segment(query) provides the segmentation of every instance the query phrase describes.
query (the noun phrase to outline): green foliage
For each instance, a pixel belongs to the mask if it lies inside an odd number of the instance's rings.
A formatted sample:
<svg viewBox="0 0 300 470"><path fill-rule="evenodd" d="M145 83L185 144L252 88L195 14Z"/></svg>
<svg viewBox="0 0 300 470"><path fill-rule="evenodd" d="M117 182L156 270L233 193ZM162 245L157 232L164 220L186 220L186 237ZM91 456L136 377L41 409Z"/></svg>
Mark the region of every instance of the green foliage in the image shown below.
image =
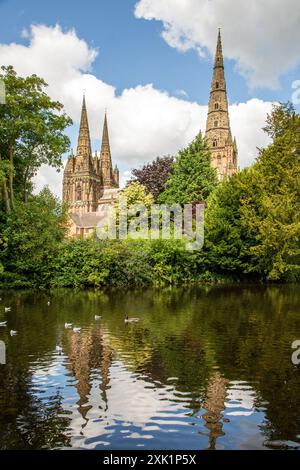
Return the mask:
<svg viewBox="0 0 300 470"><path fill-rule="evenodd" d="M6 206L7 210L14 205L14 192L18 199L25 200L32 189L31 180L43 163L58 168L62 168L61 157L69 148L69 138L64 134L65 128L73 122L63 111L63 106L58 102L51 100L44 90L47 86L44 80L34 75L25 78L19 77L11 66L7 67L2 66L0 70L0 78L5 83L6 93L6 102L0 106L0 179L5 198L10 200ZM3 188L7 183L9 190Z"/></svg>
<svg viewBox="0 0 300 470"><path fill-rule="evenodd" d="M172 170L170 179L167 182L165 191L158 198L159 202L169 204L178 203L180 204L195 203L206 200L217 184L217 175L215 169L212 169L210 151L207 144L203 138L201 132L186 149L180 151Z"/></svg>
<svg viewBox="0 0 300 470"><path fill-rule="evenodd" d="M184 242L172 242L132 240L122 241L101 241L94 239L80 240L69 240L60 245L57 255L53 264L53 277L51 281L51 287L92 287L115 286L124 286L128 287L154 285L175 284L192 280L192 274L194 263L192 255L185 250Z"/></svg>
<svg viewBox="0 0 300 470"><path fill-rule="evenodd" d="M56 255L57 247L65 237L67 225L66 213L62 205L51 193L47 187L37 196L31 197L30 201L26 204L21 202L17 204L15 209L7 216L5 225L1 231L0 240L2 239L2 249L0 252L0 261L5 268L0 278L2 284L16 287L21 286L26 286L31 287L32 285L43 286L48 284L51 273L50 267L52 262Z"/></svg>
<svg viewBox="0 0 300 470"><path fill-rule="evenodd" d="M154 202L154 198L152 194L148 192L146 188L140 183L136 181L137 182L131 182L122 192L122 197L126 198L127 200L127 206L129 207L134 205L135 204L142 204L146 206L148 209Z"/></svg>
<svg viewBox="0 0 300 470"><path fill-rule="evenodd" d="M161 196L161 202L171 203L191 203L206 199L207 207L205 217L205 244L203 250L193 252L187 251L183 240L154 240L130 239L122 241L101 241L96 238L84 239L66 239L66 213L61 203L46 189L37 196L30 196L28 203L16 202L15 208L9 212L0 208L0 287L73 287L84 288L123 287L171 285L198 282L224 282L230 280L288 281L300 281L300 118L289 104L275 107L268 118L265 130L273 140L267 148L262 150L255 164L219 184L214 170L210 168L210 155L205 142L200 135L189 147L180 153L165 191ZM154 203L154 197L138 182L133 182L123 192L129 207L142 202L148 208ZM0 178L5 179L10 171L9 161L4 159L0 163Z"/></svg>
<svg viewBox="0 0 300 470"><path fill-rule="evenodd" d="M291 105L281 105L274 107L272 115L268 118L266 130L273 139L273 143L267 148L261 151L257 162L254 166L249 183L249 197L244 201L242 209L242 219L244 226L255 235L255 243L250 247L251 262L246 271L257 273L261 273L268 279L274 281L284 280L291 281L300 280L300 138L300 116L296 114Z"/></svg>
<svg viewBox="0 0 300 470"><path fill-rule="evenodd" d="M261 151L257 161L250 169L239 173L229 180L222 183L209 200L206 218L206 249L208 256L210 269L214 272L230 272L239 277L251 277L274 281L295 281L300 279L300 116L296 115L291 105L281 105L274 108L267 121L266 131L274 141L269 146Z"/></svg>

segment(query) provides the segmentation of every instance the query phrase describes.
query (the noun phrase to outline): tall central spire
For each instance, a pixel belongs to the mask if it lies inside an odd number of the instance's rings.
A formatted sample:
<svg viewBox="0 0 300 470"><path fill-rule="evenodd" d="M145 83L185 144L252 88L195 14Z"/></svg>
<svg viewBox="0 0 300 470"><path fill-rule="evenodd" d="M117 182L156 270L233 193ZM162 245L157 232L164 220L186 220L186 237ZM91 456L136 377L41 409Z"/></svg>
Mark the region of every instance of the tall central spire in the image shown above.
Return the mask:
<svg viewBox="0 0 300 470"><path fill-rule="evenodd" d="M78 140L77 151L77 156L86 157L90 159L92 155L91 144L91 143L88 120L86 104L85 98L84 94L83 99L81 117L80 127Z"/></svg>
<svg viewBox="0 0 300 470"><path fill-rule="evenodd" d="M226 85L222 47L221 33L219 28L218 35L213 74L212 78L207 120L206 129L206 138L211 150L212 166L217 169L220 179L230 176L237 171L237 149L233 142L231 133Z"/></svg>

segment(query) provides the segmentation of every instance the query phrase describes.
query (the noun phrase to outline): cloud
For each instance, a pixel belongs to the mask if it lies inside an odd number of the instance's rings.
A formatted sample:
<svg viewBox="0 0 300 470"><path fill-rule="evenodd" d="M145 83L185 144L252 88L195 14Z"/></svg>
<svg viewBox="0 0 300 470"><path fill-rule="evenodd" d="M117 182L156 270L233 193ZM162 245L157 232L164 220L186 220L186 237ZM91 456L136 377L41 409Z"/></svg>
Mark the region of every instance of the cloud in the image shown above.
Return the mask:
<svg viewBox="0 0 300 470"><path fill-rule="evenodd" d="M126 89L118 96L114 86L103 81L93 74L92 67L99 51L89 47L85 41L79 38L74 30L64 31L58 26L52 27L41 25L34 25L27 33L28 44L0 44L0 64L13 65L18 73L24 76L34 73L42 76L49 84L48 92L52 98L57 99L64 103L66 111L78 125L80 117L82 94L85 88L92 139L100 139L102 130L104 111L107 107L113 160L120 166L122 185L127 180L131 169L153 159L158 155L175 154L192 140L200 130L205 131L207 106L174 96L165 91L157 89L151 84ZM240 151L240 167L252 163L257 153L256 146L263 146L267 142L266 137L261 130L267 113L270 109L271 104L260 100L252 99L245 103L235 104L230 107L232 129L237 138ZM35 180L38 190L47 182L55 194L61 194L62 173L57 174L53 169L43 166Z"/></svg>
<svg viewBox="0 0 300 470"><path fill-rule="evenodd" d="M300 51L299 47L300 39L300 7L299 0L253 0L246 2L239 0L139 0L136 5L135 10L136 17L148 20L157 20L163 22L163 29L162 36L169 45L183 52L195 48L201 57L207 56L207 52L214 54L217 28L221 26L225 47L224 52L226 57L236 61L238 70L248 81L250 87L261 86L277 87L280 75L300 64Z"/></svg>

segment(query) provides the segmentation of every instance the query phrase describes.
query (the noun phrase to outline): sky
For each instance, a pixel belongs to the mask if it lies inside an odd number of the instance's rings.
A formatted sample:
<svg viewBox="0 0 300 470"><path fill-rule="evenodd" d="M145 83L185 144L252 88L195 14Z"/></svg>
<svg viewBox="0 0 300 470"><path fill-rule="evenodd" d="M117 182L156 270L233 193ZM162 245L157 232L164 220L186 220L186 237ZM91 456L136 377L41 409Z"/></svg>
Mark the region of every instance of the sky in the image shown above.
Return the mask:
<svg viewBox="0 0 300 470"><path fill-rule="evenodd" d="M218 28L221 27L232 132L236 136L239 150L239 164L241 168L250 165L257 157L257 149L269 144L262 128L273 103L291 100L300 112L300 0L252 0L246 3L238 0L96 0L74 1L0 0L0 65L12 65L22 77L34 73L46 79L50 96L61 101L75 123L67 132L75 150L76 146L83 91L85 90L94 151L99 150L105 108L107 107L113 163L119 165L123 185L133 169L161 155L175 155L193 139L200 130L205 131L207 107ZM62 174L48 167L42 167L35 179L36 191L48 184L57 195L61 194Z"/></svg>

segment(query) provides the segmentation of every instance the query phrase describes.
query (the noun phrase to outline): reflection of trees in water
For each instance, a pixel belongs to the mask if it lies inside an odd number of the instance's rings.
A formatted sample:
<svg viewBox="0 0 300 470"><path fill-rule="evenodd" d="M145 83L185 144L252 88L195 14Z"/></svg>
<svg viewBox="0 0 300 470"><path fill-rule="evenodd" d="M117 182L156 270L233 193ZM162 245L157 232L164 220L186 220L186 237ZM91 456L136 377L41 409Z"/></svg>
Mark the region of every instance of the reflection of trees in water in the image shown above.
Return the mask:
<svg viewBox="0 0 300 470"><path fill-rule="evenodd" d="M46 407L44 401L32 395L31 390L31 384L28 376L22 375L19 379L18 387L10 387L4 384L6 397L3 401L3 392L1 397L0 442L0 449L39 449L41 448L52 449L56 447L68 447L70 444L70 440L66 432L70 421L67 415L63 417L65 413L61 404L61 397L57 394L51 397L51 401ZM8 397L14 397L14 405Z"/></svg>
<svg viewBox="0 0 300 470"><path fill-rule="evenodd" d="M144 367L149 374L165 383L167 377L174 376L179 377L175 388L182 389L199 390L199 399L194 402L195 410L198 404L204 403L206 386L209 397L210 384L209 379L214 366L218 367L222 376L229 380L239 380L252 383L256 391L255 407L263 406L267 418L263 430L269 439L289 439L299 441L300 417L300 378L291 364L291 344L295 337L295 331L300 331L299 300L299 292L297 286L271 287L227 287L188 289L165 289L158 291L143 292L142 300L136 296L133 306L133 313L141 311L146 313L139 328L145 329L148 341L153 350ZM126 350L130 345L131 340L127 339Z"/></svg>
<svg viewBox="0 0 300 470"><path fill-rule="evenodd" d="M45 367L52 365L47 357L48 352L56 347L56 332L52 325L43 317L40 312L32 315L32 324L27 334L10 339L8 331L4 331L5 341L8 345L7 364L0 368L0 449L26 449L49 448L69 446L70 440L66 433L70 420L62 407L62 398L58 392L51 396L46 401L36 393L33 377L36 370L31 366L45 357ZM22 295L18 292L15 304L16 315L14 325L19 331L26 330L26 317L27 311L24 307ZM35 305L36 295L26 295L28 311ZM46 328L48 334L43 334Z"/></svg>
<svg viewBox="0 0 300 470"><path fill-rule="evenodd" d="M263 288L248 287L211 287L187 289L166 289L106 294L87 292L62 291L54 294L49 309L41 309L40 305L45 303L47 296L26 295L26 306L21 294L15 294L17 299L16 330L26 329L26 315L30 314L30 333L22 335L21 351L10 351L9 373L4 375L0 368L0 379L2 387L0 405L3 410L0 425L2 436L2 446L23 447L69 445L67 434L69 418L61 416L63 412L59 394L52 399L53 405L47 412L43 412L43 402L32 396L31 387L30 361L39 360L55 349L58 336L64 342L64 349L70 360L69 373L77 379L78 409L85 421L90 407L88 400L94 378L98 376L103 409L107 407L107 390L109 386L109 374L114 352L124 362L129 370L142 374L151 382L167 385L169 377L176 377L175 391L189 392L191 399L187 405L193 414L204 408L202 415L210 434L210 449L215 447L217 438L223 434L221 421L228 381L237 380L250 382L256 390L256 407L264 403L266 418L263 428L267 440L280 439L298 440L300 425L300 378L291 364L291 345L296 330L300 331L299 304L299 292L295 286ZM73 321L86 327L79 336L69 331L64 331L63 325L65 321ZM137 325L124 325L123 316L125 312L132 316L140 316L143 320ZM101 324L91 325L94 314L101 314L105 311Z"/></svg>

